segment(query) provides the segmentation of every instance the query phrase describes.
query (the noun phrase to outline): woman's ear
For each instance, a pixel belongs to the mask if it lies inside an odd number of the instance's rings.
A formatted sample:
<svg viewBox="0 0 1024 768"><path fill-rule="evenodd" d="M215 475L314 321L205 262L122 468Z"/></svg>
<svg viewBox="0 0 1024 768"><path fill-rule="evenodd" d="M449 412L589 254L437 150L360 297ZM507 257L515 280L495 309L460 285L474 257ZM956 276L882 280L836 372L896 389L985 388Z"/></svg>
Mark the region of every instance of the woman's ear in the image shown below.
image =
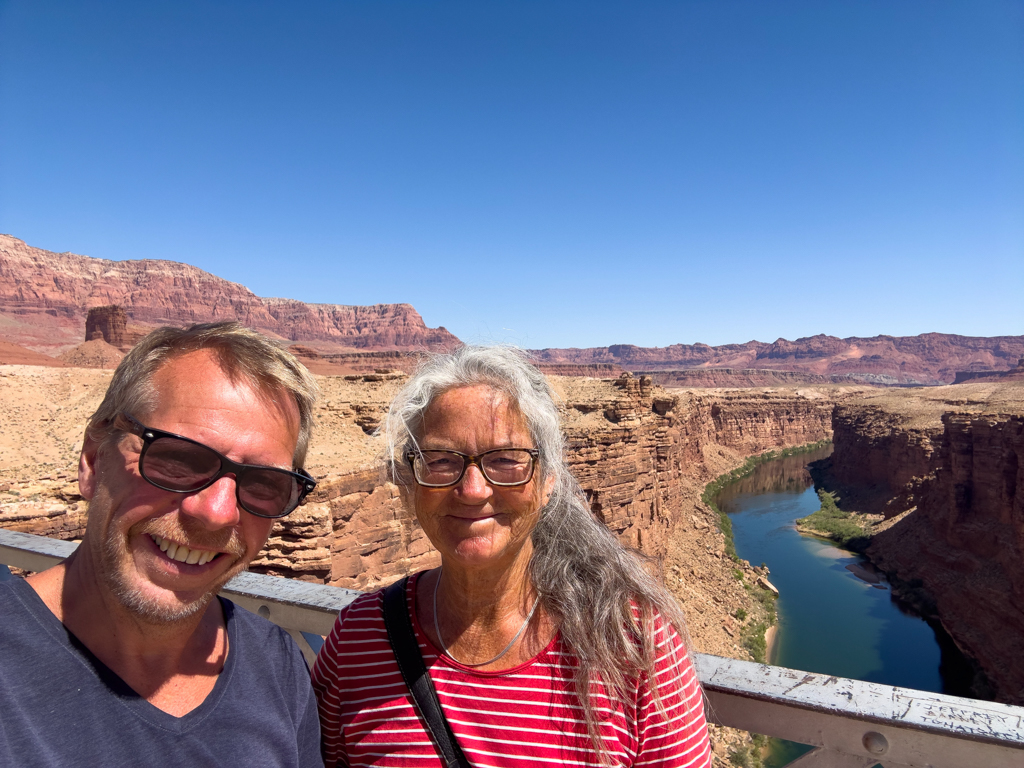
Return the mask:
<svg viewBox="0 0 1024 768"><path fill-rule="evenodd" d="M545 478L541 491L541 502L540 506L542 507L546 506L549 502L554 489L555 481L555 475L550 475Z"/></svg>

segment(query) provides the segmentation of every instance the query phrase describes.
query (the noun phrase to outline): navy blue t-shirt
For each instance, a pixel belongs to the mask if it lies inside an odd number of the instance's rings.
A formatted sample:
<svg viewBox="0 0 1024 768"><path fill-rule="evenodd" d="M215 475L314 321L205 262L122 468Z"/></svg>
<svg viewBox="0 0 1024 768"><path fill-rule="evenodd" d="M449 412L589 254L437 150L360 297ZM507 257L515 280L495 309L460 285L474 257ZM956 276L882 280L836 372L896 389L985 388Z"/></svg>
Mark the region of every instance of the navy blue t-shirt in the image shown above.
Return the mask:
<svg viewBox="0 0 1024 768"><path fill-rule="evenodd" d="M230 648L225 665L206 701L181 718L165 713L139 696L71 634L23 579L0 582L0 766L63 768L70 766L184 766L321 767L318 716L307 669L296 644L282 629L222 599Z"/></svg>

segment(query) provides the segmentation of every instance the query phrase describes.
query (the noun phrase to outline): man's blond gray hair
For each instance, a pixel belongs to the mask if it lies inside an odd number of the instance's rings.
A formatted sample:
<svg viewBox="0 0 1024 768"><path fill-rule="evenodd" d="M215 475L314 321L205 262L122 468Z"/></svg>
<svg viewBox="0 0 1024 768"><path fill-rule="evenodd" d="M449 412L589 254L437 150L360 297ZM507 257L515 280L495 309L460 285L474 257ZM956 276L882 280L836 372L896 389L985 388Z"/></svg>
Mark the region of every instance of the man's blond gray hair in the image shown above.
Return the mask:
<svg viewBox="0 0 1024 768"><path fill-rule="evenodd" d="M200 350L209 350L215 354L222 369L231 380L244 382L262 395L273 397L283 392L294 398L300 417L299 435L293 458L296 469L304 464L312 429L313 407L318 395L318 386L310 373L293 355L269 338L235 321L191 325L187 328L161 327L148 334L133 347L117 367L102 403L89 421L87 433L93 441L102 442L117 434L115 422L120 414L145 414L157 406L157 393L151 379L161 367L177 357Z"/></svg>

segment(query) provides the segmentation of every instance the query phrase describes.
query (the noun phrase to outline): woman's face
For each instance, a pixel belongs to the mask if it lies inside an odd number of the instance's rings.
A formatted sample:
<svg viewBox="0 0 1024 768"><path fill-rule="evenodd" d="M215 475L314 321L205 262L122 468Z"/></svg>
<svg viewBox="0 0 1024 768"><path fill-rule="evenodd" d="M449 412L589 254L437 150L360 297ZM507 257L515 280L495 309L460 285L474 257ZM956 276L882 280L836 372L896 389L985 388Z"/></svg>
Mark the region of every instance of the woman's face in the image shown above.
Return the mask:
<svg viewBox="0 0 1024 768"><path fill-rule="evenodd" d="M470 464L458 484L444 488L430 488L414 485L405 491L405 497L431 542L441 553L445 566L472 568L491 567L508 568L519 558L528 559L532 550L530 536L538 521L540 510L548 500L553 481L541 484L539 466L528 484L512 487L491 486L484 478L478 466ZM435 398L425 413L422 434L417 437L422 450L451 450L470 455L476 455L495 448L535 448L523 419L508 403L506 396L484 384L450 390Z"/></svg>

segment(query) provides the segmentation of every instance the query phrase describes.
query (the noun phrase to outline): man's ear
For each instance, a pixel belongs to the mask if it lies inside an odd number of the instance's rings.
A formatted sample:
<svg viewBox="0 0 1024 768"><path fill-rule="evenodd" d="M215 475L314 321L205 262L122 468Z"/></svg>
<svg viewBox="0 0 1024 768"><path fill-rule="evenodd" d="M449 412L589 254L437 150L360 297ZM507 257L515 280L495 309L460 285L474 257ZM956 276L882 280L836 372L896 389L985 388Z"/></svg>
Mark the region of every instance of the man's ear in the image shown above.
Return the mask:
<svg viewBox="0 0 1024 768"><path fill-rule="evenodd" d="M78 472L79 493L85 499L91 501L95 492L97 479L97 472L96 465L98 457L99 444L91 438L87 432L84 439L79 461Z"/></svg>

